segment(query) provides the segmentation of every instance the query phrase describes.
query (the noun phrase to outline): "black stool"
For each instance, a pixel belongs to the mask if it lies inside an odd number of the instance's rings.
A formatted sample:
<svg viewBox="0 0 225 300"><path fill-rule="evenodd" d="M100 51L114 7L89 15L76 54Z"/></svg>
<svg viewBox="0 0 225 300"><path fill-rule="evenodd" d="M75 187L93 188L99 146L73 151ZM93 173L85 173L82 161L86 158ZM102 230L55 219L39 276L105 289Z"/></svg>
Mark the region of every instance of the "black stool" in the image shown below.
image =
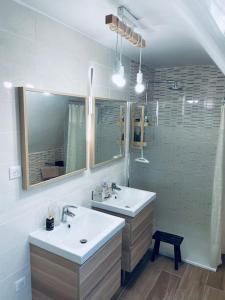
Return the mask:
<svg viewBox="0 0 225 300"><path fill-rule="evenodd" d="M160 231L156 231L153 236L153 239L155 239L155 242L152 254L152 261L156 260L155 259L155 256L159 254L160 242L163 242L174 245L174 252L175 266L175 270L178 270L178 262L181 262L181 253L180 246L184 238L183 237L168 233Z"/></svg>

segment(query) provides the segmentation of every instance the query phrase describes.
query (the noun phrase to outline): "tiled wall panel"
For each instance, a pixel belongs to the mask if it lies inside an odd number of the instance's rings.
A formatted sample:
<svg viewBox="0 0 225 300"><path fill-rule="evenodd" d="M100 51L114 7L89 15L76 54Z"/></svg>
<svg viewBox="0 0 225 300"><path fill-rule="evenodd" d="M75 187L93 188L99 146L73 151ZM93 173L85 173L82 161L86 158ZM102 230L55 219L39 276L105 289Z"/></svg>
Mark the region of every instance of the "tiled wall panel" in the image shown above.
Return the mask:
<svg viewBox="0 0 225 300"><path fill-rule="evenodd" d="M144 156L149 160L151 164L142 164L135 162L135 158L140 155L140 151L131 150L131 168L130 181L132 186L153 191L157 193L155 224L155 228L179 234L185 237L183 245L183 258L209 267L209 257L208 252L210 238L209 234L212 200L212 191L216 152L221 113L221 106L224 98L225 84L225 78L215 66L189 66L185 67L163 68L154 70L154 80L177 80L182 81L183 91L170 91L167 84L153 84L153 98L149 99L149 103L146 108L147 114L154 125L146 130L145 135L148 145L144 150ZM166 253L173 255L172 250L165 249Z"/></svg>
<svg viewBox="0 0 225 300"><path fill-rule="evenodd" d="M33 184L38 183L42 181L41 170L41 168L46 166L47 165L55 165L56 160L57 161L64 161L64 157L65 155L64 151L64 147L60 147L60 148L51 149L44 151L29 153L29 171L30 177L29 175L30 180L30 184Z"/></svg>

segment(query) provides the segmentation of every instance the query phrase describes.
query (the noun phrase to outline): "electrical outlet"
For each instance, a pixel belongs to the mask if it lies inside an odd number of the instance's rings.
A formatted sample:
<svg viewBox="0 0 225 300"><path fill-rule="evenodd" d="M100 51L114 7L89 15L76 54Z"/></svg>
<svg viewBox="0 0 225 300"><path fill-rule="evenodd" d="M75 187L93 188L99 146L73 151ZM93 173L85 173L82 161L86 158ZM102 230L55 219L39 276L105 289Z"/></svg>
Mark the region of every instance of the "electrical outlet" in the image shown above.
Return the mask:
<svg viewBox="0 0 225 300"><path fill-rule="evenodd" d="M16 292L18 292L26 287L26 277L25 276L21 277L19 280L18 279L15 283Z"/></svg>
<svg viewBox="0 0 225 300"><path fill-rule="evenodd" d="M13 166L9 168L9 179L11 180L21 177L21 166Z"/></svg>

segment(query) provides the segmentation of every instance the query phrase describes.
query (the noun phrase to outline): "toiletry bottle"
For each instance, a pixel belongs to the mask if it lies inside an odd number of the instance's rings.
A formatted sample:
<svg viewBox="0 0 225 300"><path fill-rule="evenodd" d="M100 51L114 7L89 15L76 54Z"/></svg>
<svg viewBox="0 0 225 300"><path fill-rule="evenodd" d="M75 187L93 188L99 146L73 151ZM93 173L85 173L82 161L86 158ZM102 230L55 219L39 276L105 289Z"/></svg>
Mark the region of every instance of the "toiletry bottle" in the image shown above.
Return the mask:
<svg viewBox="0 0 225 300"><path fill-rule="evenodd" d="M102 187L102 201L103 201L107 198L108 198L109 191L108 190L108 184L105 182L103 182Z"/></svg>
<svg viewBox="0 0 225 300"><path fill-rule="evenodd" d="M56 226L60 225L61 220L60 219L60 208L56 202L53 202L50 206L49 208L51 216L54 218L54 225Z"/></svg>
<svg viewBox="0 0 225 300"><path fill-rule="evenodd" d="M51 210L52 209L48 208L48 217L46 219L46 230L48 231L52 231L54 228L54 219L52 215L51 214Z"/></svg>

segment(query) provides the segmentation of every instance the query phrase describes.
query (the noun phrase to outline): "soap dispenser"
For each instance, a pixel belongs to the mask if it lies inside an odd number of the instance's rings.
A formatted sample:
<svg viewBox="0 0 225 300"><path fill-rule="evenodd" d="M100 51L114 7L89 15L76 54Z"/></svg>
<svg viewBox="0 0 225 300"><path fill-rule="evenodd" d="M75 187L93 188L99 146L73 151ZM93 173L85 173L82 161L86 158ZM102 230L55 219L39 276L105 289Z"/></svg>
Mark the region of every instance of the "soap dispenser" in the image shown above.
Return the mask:
<svg viewBox="0 0 225 300"><path fill-rule="evenodd" d="M48 231L52 231L54 228L54 218L53 216L50 208L48 208L48 217L46 219L46 230Z"/></svg>

